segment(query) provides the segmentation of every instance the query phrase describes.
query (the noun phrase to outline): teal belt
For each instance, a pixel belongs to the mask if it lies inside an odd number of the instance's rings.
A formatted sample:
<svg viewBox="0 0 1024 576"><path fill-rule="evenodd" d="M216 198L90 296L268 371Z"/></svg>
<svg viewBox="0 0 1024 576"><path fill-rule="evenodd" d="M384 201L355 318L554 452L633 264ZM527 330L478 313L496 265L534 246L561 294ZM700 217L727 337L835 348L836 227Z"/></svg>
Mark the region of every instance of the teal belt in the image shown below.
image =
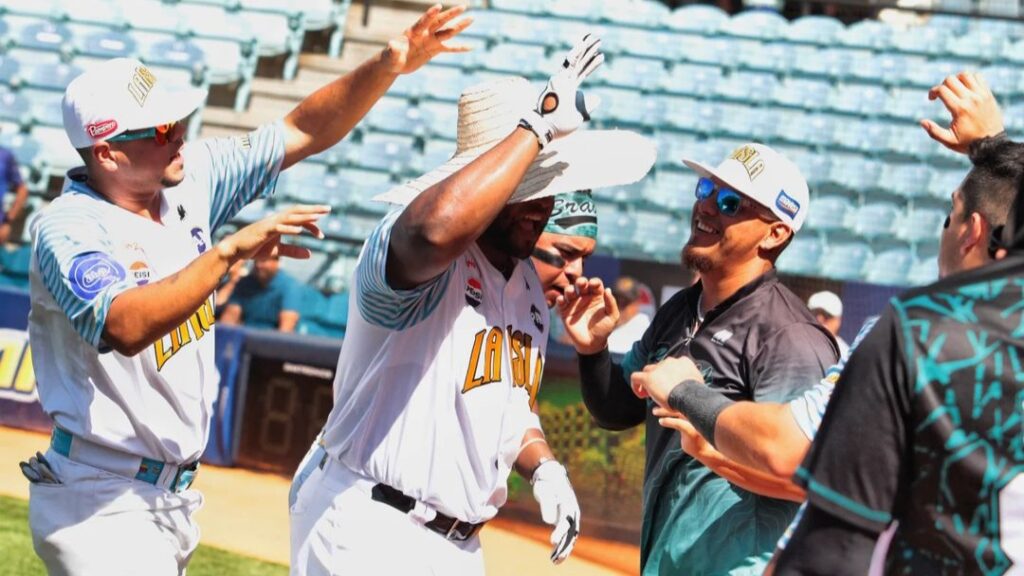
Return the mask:
<svg viewBox="0 0 1024 576"><path fill-rule="evenodd" d="M188 489L193 482L198 472L199 462L178 466L172 464L143 457L140 457L140 464L134 479L153 485L162 485L160 478L166 467L176 468L175 473L166 487L172 492L179 493ZM70 459L75 460L71 456L71 447L73 442L89 442L83 439L74 437L70 432L54 426L51 442L52 449L59 454ZM82 463L101 468L94 463L84 462ZM113 449L104 448L112 452L117 452Z"/></svg>

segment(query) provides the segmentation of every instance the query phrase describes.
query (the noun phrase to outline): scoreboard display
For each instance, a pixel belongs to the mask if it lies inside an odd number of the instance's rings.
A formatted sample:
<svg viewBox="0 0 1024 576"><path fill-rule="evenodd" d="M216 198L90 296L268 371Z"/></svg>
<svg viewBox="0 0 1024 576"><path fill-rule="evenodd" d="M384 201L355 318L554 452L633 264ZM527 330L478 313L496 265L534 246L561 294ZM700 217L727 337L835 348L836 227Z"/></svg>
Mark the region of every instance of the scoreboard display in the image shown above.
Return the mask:
<svg viewBox="0 0 1024 576"><path fill-rule="evenodd" d="M333 405L333 379L340 342L336 341L309 350L298 349L295 337L291 336L287 346L274 345L273 341L262 343L250 337L240 376L242 384L238 400L237 432L234 436L236 447L236 465L252 469L291 475L325 423Z"/></svg>

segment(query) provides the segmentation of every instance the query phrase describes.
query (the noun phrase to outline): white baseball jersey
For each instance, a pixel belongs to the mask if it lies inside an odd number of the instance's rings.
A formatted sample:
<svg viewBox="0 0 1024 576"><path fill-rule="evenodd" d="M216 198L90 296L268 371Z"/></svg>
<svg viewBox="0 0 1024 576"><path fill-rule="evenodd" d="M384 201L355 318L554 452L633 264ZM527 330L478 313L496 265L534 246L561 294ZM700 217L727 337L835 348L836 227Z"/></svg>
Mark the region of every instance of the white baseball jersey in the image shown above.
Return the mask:
<svg viewBox="0 0 1024 576"><path fill-rule="evenodd" d="M61 195L47 207L32 228L33 258L30 274L31 308L29 330L40 402L58 426L84 439L129 453L178 464L196 460L205 448L218 379L214 356L214 306L213 295L181 325L135 356L127 357L109 349L101 338L110 304L121 292L174 275L211 247L211 233L256 196L273 192L284 154L284 127L270 124L242 137L198 141L183 147L185 178L180 185L162 191L160 224L117 207L91 189L82 168L70 171Z"/></svg>
<svg viewBox="0 0 1024 576"><path fill-rule="evenodd" d="M445 514L473 523L490 520L507 498L506 482L526 430L541 427L530 407L539 389L548 333L548 316L540 281L529 259L519 262L507 281L474 244L437 278L413 290L391 290L386 281L385 270L391 229L401 212L394 212L384 219L365 244L354 274L355 297L350 300L349 323L334 382L335 405L326 425L325 444L327 451L356 473L391 486Z"/></svg>

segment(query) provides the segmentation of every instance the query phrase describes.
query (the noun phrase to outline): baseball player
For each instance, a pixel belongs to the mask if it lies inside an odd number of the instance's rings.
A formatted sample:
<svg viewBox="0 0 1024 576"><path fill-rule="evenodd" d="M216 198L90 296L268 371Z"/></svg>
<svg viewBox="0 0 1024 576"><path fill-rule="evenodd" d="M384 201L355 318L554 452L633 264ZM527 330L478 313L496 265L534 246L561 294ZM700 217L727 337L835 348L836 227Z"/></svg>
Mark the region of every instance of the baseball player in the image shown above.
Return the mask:
<svg viewBox="0 0 1024 576"><path fill-rule="evenodd" d="M578 191L554 196L554 207L545 227L532 252L532 260L542 286L548 308L554 306L556 299L583 274L583 261L596 250L598 225L596 206L589 191Z"/></svg>
<svg viewBox="0 0 1024 576"><path fill-rule="evenodd" d="M95 66L68 84L63 103L65 130L86 164L68 173L63 192L34 224L29 328L41 404L55 422L50 451L22 466L31 483L29 520L35 549L51 574L166 575L183 573L199 537L192 515L202 503L201 494L188 488L196 475L218 389L214 355L214 289L233 262L258 255L309 256L306 250L279 243L280 237L307 231L319 235L315 222L328 211L326 207L297 207L261 221L214 244L212 234L250 200L273 192L279 171L339 141L400 74L414 71L439 52L462 50L442 44L468 25L467 21L444 27L464 9L441 10L437 5L376 57L307 98L282 120L242 136L184 144L185 120L205 100L204 90L172 88L137 60L117 59Z"/></svg>
<svg viewBox="0 0 1024 576"><path fill-rule="evenodd" d="M483 568L478 532L506 500L508 475L515 464L531 482L545 521L554 525L552 560L559 563L570 554L580 525L578 505L564 468L553 457L531 407L539 388L549 328L543 289L529 258L553 208L553 193L633 182L647 172L654 160L653 147L641 137L618 131L576 131L588 116L588 108L577 87L603 61L598 38L588 35L574 47L537 102L525 78L500 79L468 89L460 98L457 154L442 167L379 197L405 206L385 217L367 241L354 274L349 327L336 372L335 403L322 439L326 451L297 492L291 510L292 574L365 573L398 574L482 574Z"/></svg>

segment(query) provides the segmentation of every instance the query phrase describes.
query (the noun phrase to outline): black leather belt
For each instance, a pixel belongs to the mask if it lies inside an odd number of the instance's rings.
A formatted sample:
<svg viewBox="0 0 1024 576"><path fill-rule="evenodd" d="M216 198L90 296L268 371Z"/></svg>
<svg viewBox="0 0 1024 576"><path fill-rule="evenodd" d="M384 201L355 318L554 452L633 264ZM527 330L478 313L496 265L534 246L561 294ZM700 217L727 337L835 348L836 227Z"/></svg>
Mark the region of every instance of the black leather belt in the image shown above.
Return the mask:
<svg viewBox="0 0 1024 576"><path fill-rule="evenodd" d="M483 522L475 524L465 522L437 512L435 518L423 526L442 535L447 539L455 541L465 541L474 536L484 524ZM404 494L393 487L381 483L372 487L371 496L373 500L384 503L404 513L411 511L416 506L416 500Z"/></svg>

